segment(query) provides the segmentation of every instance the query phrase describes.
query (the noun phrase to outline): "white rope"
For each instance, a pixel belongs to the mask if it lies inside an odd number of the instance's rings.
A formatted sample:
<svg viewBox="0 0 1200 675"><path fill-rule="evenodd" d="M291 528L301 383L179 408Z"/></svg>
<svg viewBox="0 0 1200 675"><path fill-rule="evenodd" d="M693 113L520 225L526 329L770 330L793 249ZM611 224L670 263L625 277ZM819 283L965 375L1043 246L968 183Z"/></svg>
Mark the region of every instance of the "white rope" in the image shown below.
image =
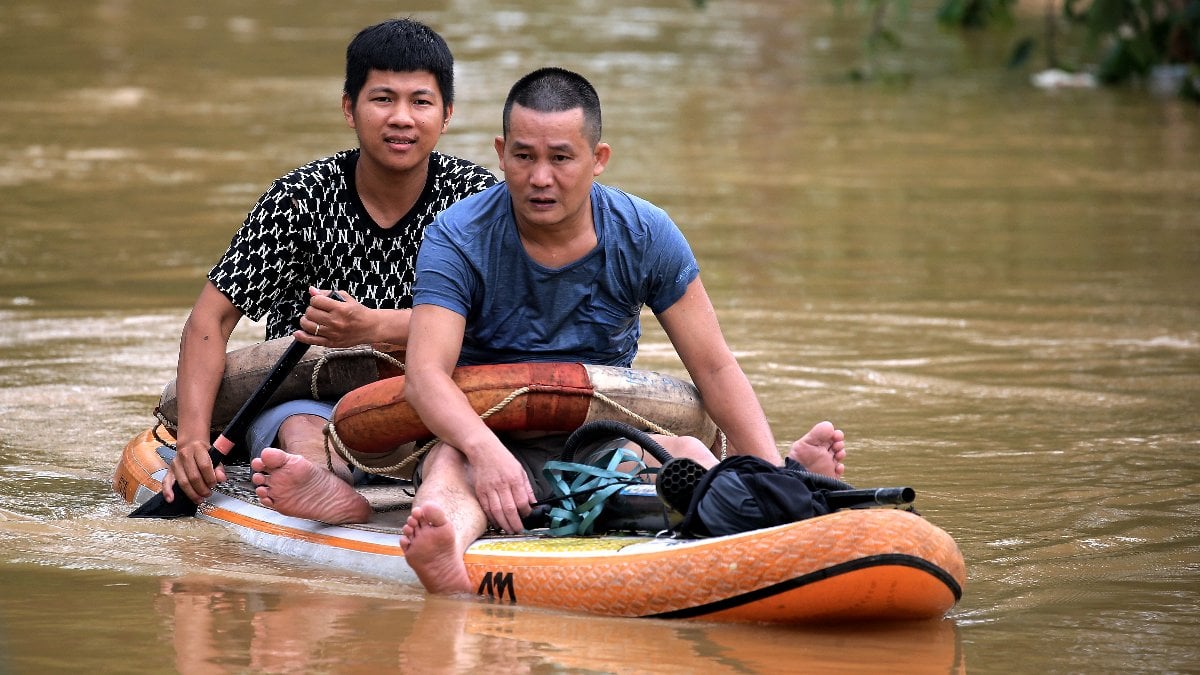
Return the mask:
<svg viewBox="0 0 1200 675"><path fill-rule="evenodd" d="M434 438L396 464L385 467L369 467L353 456L353 450L347 447L337 434L334 424L331 420L325 427L325 446L328 466L332 472L332 452L336 451L338 455L349 464L369 473L378 474L385 474L399 471L416 462L441 439ZM609 405L652 432L667 436L678 436L675 433L650 420L603 394L593 391L591 396ZM515 390L499 402L480 415L480 420L485 420L504 409L518 397L537 390L531 386L524 386ZM727 444L725 434L718 429L718 435L721 447L721 459L725 459L727 452Z"/></svg>
<svg viewBox="0 0 1200 675"><path fill-rule="evenodd" d="M640 415L603 394L599 392L593 392L592 396L610 405L628 416L635 421L642 423L648 430L661 435L670 436L678 435Z"/></svg>
<svg viewBox="0 0 1200 675"><path fill-rule="evenodd" d="M377 350L372 347L357 346L346 348L325 348L314 367L311 378L310 387L313 400L321 400L318 390L318 377L321 370L329 360L339 358L361 354L365 352L398 368L402 373L405 369L404 363L387 353Z"/></svg>

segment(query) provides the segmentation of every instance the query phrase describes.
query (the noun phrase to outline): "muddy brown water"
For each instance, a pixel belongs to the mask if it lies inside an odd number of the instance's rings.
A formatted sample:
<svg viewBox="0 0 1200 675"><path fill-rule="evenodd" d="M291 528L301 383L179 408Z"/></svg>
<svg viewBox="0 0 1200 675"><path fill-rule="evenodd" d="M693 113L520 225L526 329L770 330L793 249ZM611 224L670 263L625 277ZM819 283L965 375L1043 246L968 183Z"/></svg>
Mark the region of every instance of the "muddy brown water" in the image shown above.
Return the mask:
<svg viewBox="0 0 1200 675"><path fill-rule="evenodd" d="M491 144L508 84L535 66L558 64L586 73L600 90L614 159L603 179L666 207L691 239L729 340L758 391L781 443L828 417L847 432L851 454L848 480L859 485L912 485L923 514L957 538L970 573L963 601L943 621L905 625L788 628L606 619L425 597L420 589L309 566L256 551L216 525L133 521L107 484L121 446L147 425L159 389L172 377L180 327L208 269L265 185L287 169L355 143L338 110L343 49L352 32L397 10L379 5L91 2L28 1L0 7L0 664L0 671L193 672L347 671L388 668L427 672L770 672L895 669L916 672L1179 672L1200 669L1200 459L1200 109L1132 90L1043 92L996 68L1005 45L986 36L966 45L931 26L919 1L904 29L911 42L892 62L911 76L904 81L854 86L841 77L859 53L861 20L836 16L826 3L730 2L491 3L469 0L404 8L444 33L458 58L459 97L443 150L497 168ZM681 373L669 346L650 318L638 366ZM238 346L259 339L263 327L246 322L237 333Z"/></svg>

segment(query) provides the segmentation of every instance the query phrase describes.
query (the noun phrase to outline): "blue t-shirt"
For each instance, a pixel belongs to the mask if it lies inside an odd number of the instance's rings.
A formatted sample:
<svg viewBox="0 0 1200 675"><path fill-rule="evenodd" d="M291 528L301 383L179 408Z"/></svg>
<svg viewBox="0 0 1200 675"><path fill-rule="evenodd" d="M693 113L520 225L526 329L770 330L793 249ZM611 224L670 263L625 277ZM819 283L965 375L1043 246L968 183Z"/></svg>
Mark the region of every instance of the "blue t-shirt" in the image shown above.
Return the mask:
<svg viewBox="0 0 1200 675"><path fill-rule="evenodd" d="M593 183L591 200L598 244L580 260L552 270L530 259L519 238L507 186L502 183L450 206L428 227L418 256L413 305L433 304L465 316L466 327L459 365L544 361L565 361L631 367L641 332L640 313L644 304L657 314L673 305L699 273L698 264L681 231L663 210L646 201L611 187Z"/></svg>

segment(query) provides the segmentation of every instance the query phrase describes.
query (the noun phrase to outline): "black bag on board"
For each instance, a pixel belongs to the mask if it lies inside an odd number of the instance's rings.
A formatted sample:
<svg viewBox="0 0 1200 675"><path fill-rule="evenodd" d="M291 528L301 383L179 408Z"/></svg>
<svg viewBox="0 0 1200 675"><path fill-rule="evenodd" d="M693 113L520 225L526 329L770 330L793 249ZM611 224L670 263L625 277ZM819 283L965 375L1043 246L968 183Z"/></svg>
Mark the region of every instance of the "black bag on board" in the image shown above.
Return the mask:
<svg viewBox="0 0 1200 675"><path fill-rule="evenodd" d="M740 455L727 458L703 474L693 491L683 519L674 529L675 536L686 537L721 536L790 523L832 512L825 497L827 487L849 487L839 481L811 474L789 457L782 468L755 456Z"/></svg>

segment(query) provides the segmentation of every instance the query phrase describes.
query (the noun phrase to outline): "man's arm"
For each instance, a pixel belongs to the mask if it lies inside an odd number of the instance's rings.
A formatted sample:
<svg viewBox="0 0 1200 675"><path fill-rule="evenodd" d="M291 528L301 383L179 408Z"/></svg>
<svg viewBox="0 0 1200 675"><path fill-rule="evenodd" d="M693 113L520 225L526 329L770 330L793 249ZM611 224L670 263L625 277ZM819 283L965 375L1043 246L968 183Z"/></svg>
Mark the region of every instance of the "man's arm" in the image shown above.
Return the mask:
<svg viewBox="0 0 1200 675"><path fill-rule="evenodd" d="M666 310L656 315L701 394L706 409L715 422L727 435L735 454L755 455L779 465L783 462L764 412L748 380L724 339L711 301L698 276L688 286L684 295Z"/></svg>
<svg viewBox="0 0 1200 675"><path fill-rule="evenodd" d="M479 417L451 376L460 354L466 323L463 315L435 305L418 305L413 309L407 350L405 395L428 428L445 443L461 452L470 466L476 498L490 522L508 532L514 533L522 531L521 516L530 512L534 497L528 478L520 464Z"/></svg>
<svg viewBox="0 0 1200 675"><path fill-rule="evenodd" d="M223 471L212 466L208 451L211 444L211 422L213 407L224 372L229 337L243 314L208 280L202 290L183 328L177 370L177 384L179 412L177 454L163 482L163 492L168 501L174 500L173 487L177 485L192 501L197 502L210 495L212 486L224 479Z"/></svg>

